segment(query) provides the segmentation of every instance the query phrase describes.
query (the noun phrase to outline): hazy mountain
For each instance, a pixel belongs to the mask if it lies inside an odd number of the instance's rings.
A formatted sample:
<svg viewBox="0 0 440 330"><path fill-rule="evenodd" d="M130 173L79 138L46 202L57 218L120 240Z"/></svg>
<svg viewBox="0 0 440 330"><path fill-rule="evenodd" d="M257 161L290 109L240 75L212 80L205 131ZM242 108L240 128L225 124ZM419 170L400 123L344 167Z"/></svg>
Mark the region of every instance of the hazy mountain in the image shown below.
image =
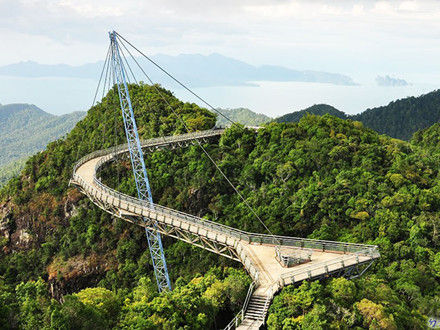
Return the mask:
<svg viewBox="0 0 440 330"><path fill-rule="evenodd" d="M343 112L338 110L331 106L323 104L319 105L315 105L306 109L288 114L275 119L278 122L298 122L300 118L307 113L321 115L327 113L345 119L350 119L362 122L364 125L373 129L380 133L386 134L392 137L404 140L409 140L416 131L423 129L432 125L440 120L440 89L417 97L409 97L391 102L387 105L366 110L356 115L348 115Z"/></svg>
<svg viewBox="0 0 440 330"><path fill-rule="evenodd" d="M182 54L177 56L157 55L151 58L181 80L185 82L191 82L192 87L244 85L249 84L253 81L289 81L312 82L328 83L340 85L355 85L351 78L341 74L316 71L307 71L295 70L275 65L254 66L238 60L218 54L205 55L195 54ZM96 79L99 75L103 62L91 63L78 66L72 66L64 64L49 65L26 61L0 67L0 75L27 77L60 77ZM149 76L156 82L163 83L164 81L169 82L161 73L148 62L143 59L138 59L146 66ZM141 77L142 73L137 71L135 63L130 63L136 76Z"/></svg>
<svg viewBox="0 0 440 330"><path fill-rule="evenodd" d="M2 146L0 150L0 185L20 169L24 158L44 149L48 143L57 139L71 130L77 122L85 116L86 112L76 112L60 116L57 116L47 113L34 105L28 104L9 104L0 106L0 145Z"/></svg>
<svg viewBox="0 0 440 330"><path fill-rule="evenodd" d="M351 116L351 118L362 122L367 126L377 131L399 139L409 140L416 131L429 127L440 120L440 89L417 97L410 97L394 101L385 106L368 109L357 115Z"/></svg>
<svg viewBox="0 0 440 330"><path fill-rule="evenodd" d="M272 120L272 118L265 115L256 113L246 108L237 108L233 109L216 109L233 121L244 125L257 126L268 122ZM218 114L216 125L219 126L228 126L232 123L222 116Z"/></svg>
<svg viewBox="0 0 440 330"><path fill-rule="evenodd" d="M382 86L388 87L407 86L409 85L407 81L403 79L395 78L394 78L387 75L385 76L377 76L375 80L376 80L377 85Z"/></svg>
<svg viewBox="0 0 440 330"><path fill-rule="evenodd" d="M322 115L329 114L343 119L347 119L347 115L343 112L329 105L325 104L317 104L302 110L286 114L282 116L275 119L276 122L298 122L302 117L308 113L316 115Z"/></svg>

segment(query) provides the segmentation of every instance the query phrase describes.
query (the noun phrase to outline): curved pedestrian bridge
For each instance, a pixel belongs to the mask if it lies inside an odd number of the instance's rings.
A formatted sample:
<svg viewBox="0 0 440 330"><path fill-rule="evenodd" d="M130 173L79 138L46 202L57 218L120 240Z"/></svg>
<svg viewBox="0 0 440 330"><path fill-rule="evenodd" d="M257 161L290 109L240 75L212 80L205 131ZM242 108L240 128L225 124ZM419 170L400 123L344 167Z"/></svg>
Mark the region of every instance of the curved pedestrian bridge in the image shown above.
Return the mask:
<svg viewBox="0 0 440 330"><path fill-rule="evenodd" d="M254 281L242 310L227 328L232 328L241 324L240 328L257 329L264 321L268 306L275 292L285 285L298 283L304 280L312 280L330 276L357 276L362 274L380 254L376 246L281 236L274 236L247 232L159 205L146 202L119 192L103 184L99 177L100 170L106 164L115 160L117 156L128 152L128 146L124 145L94 152L80 159L74 167L72 182L98 206L113 215L125 220L150 229L156 228L161 234L173 237L242 263ZM214 129L200 132L149 139L142 142L142 148L148 152L167 147L184 147L199 140L203 141L220 136L225 129ZM280 249L291 254L299 254L307 250L310 256L310 261L298 264L292 267L284 267L276 257Z"/></svg>

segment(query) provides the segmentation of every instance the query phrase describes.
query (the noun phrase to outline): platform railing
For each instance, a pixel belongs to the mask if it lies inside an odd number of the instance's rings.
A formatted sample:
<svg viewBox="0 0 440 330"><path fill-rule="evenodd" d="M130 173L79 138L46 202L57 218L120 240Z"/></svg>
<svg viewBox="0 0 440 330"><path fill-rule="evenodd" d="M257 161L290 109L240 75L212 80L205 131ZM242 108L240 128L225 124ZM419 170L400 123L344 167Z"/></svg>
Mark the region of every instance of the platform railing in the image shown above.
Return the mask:
<svg viewBox="0 0 440 330"><path fill-rule="evenodd" d="M341 265L343 266L342 268L358 265L363 262L370 262L375 259L381 257L377 249L375 253L371 253L369 249L364 251L359 251L355 253L347 255L342 255L342 256L328 261L324 261L305 267L294 269L290 272L286 273L280 275L272 287L273 292L276 292L282 287L289 284L293 284L298 281L301 281L305 279L310 279L317 275L312 274L315 271L324 269L326 270L325 274L334 271L339 270ZM360 258L368 256L369 258L363 260ZM338 266L333 269L332 266ZM323 273L321 271L319 274Z"/></svg>

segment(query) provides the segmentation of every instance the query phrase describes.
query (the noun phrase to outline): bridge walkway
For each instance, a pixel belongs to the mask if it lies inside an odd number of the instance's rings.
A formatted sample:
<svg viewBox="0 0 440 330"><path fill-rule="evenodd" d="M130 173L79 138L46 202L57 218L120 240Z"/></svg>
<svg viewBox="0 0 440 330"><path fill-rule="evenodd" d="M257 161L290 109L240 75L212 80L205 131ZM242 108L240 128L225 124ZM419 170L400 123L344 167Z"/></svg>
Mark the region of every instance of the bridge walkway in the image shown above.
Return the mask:
<svg viewBox="0 0 440 330"><path fill-rule="evenodd" d="M372 261L380 256L376 246L290 237L250 233L162 206L155 204L151 205L146 202L119 192L103 184L99 177L99 172L104 165L115 160L119 155L128 152L127 144L116 147L97 151L85 156L75 165L71 182L80 188L93 202L104 210L127 221L152 229L153 220L161 233L184 241L229 258L241 262L254 280L257 294L266 296L269 302L275 293L283 286L299 282L308 279L312 280L333 275L343 275L347 273L362 272L361 266L368 267ZM142 141L142 147L148 151L153 151L159 148L169 147L173 148L187 145L197 140L204 140L221 135L225 131L220 129L153 139ZM280 244L285 249L289 249L294 252L308 249L311 253L310 261L290 268L283 267L276 257L276 247ZM242 311L240 321L244 320L244 311ZM144 222L144 218L150 220Z"/></svg>

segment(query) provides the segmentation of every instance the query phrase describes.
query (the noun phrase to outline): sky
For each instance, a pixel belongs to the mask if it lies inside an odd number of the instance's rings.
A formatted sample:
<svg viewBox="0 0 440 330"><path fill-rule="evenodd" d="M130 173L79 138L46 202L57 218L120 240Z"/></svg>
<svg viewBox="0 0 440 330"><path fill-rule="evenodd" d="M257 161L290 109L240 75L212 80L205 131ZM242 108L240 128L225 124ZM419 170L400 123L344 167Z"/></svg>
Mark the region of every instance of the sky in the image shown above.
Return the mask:
<svg viewBox="0 0 440 330"><path fill-rule="evenodd" d="M0 66L30 60L45 64L62 63L76 65L103 60L108 46L108 31L115 30L148 54L166 54L173 55L198 53L206 55L216 53L238 59L254 65L275 64L299 70L315 70L346 74L359 83L372 83L377 75L389 75L407 80L411 83L436 85L440 80L440 1L400 1L298 0L152 0L145 1L121 0L0 0ZM353 108L361 109L363 105L372 107L365 99ZM391 101L384 91L380 102ZM47 103L48 108L56 108L60 105ZM81 107L72 103L69 109ZM314 103L313 98L304 103ZM287 111L287 101L282 111Z"/></svg>
<svg viewBox="0 0 440 330"><path fill-rule="evenodd" d="M167 54L192 53L210 54L215 52L243 60L252 64L278 64L293 68L322 70L349 74L366 73L371 71L401 75L427 74L434 68L439 70L440 43L438 39L440 32L440 1L353 1L341 0L335 1L305 0L290 1L284 0L154 0L144 1L126 0L122 1L62 0L0 0L0 37L3 51L0 52L0 66L26 60L32 60L42 63L64 63L76 65L103 59L108 41L107 31L114 29L150 54L163 53Z"/></svg>

